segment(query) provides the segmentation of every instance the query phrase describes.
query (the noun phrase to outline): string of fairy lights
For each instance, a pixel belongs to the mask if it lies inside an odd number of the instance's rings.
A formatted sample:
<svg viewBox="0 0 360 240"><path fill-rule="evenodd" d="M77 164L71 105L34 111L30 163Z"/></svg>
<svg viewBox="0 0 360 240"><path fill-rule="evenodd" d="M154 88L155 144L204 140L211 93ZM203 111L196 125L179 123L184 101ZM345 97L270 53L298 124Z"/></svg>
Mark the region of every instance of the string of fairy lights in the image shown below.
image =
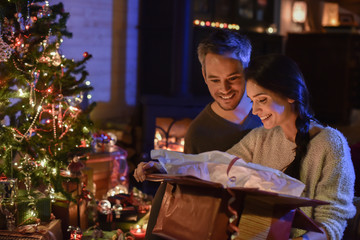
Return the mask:
<svg viewBox="0 0 360 240"><path fill-rule="evenodd" d="M196 19L193 21L193 25L195 26L207 28L219 28L223 29L236 30L236 31L240 30L240 26L238 24L221 22L216 21L202 20ZM273 34L277 33L277 28L275 24L271 24L271 25L265 28L263 27L257 27L253 29L255 31L261 33Z"/></svg>
<svg viewBox="0 0 360 240"><path fill-rule="evenodd" d="M233 30L240 30L240 26L237 24L233 24L218 22L210 21L206 21L197 19L193 22L195 26L208 27L219 28L223 28Z"/></svg>

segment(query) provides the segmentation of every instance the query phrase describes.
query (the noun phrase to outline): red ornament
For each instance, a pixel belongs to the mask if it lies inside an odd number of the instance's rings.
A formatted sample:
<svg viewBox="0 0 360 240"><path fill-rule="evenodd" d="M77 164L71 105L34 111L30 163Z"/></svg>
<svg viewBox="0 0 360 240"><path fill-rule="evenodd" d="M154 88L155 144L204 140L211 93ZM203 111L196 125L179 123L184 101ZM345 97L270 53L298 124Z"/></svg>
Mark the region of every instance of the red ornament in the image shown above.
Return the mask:
<svg viewBox="0 0 360 240"><path fill-rule="evenodd" d="M84 52L83 55L84 58L88 57L89 53L88 55L88 52Z"/></svg>
<svg viewBox="0 0 360 240"><path fill-rule="evenodd" d="M72 176L80 176L82 175L81 171L85 166L79 159L77 156L75 156L68 166L69 167L67 167L70 172Z"/></svg>
<svg viewBox="0 0 360 240"><path fill-rule="evenodd" d="M0 176L0 180L7 180L7 178L5 174L3 172Z"/></svg>

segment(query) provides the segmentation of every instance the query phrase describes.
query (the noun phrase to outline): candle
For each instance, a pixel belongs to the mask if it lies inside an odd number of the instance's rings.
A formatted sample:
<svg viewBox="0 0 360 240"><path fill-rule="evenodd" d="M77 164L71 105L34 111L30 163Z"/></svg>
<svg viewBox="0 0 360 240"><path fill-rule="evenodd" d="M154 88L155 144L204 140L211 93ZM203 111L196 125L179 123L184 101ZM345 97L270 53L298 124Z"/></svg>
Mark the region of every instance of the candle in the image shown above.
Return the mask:
<svg viewBox="0 0 360 240"><path fill-rule="evenodd" d="M145 229L141 228L139 225L135 225L137 226L131 228L130 231L134 236L137 239L135 240L140 240L145 239L145 233L146 233Z"/></svg>

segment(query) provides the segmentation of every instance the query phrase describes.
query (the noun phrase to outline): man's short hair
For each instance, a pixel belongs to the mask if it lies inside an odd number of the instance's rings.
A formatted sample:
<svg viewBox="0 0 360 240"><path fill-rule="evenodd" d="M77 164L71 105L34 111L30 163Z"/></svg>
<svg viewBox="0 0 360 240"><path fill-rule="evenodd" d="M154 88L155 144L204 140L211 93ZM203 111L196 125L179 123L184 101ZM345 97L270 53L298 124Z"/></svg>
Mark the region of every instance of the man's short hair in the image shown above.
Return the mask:
<svg viewBox="0 0 360 240"><path fill-rule="evenodd" d="M204 67L205 60L205 56L209 53L217 54L222 55L229 54L233 54L237 60L239 60L242 64L243 68L246 68L248 66L250 59L252 47L249 39L244 35L242 35L237 32L226 29L219 29L208 36L208 37L201 41L197 48L198 58L202 66Z"/></svg>

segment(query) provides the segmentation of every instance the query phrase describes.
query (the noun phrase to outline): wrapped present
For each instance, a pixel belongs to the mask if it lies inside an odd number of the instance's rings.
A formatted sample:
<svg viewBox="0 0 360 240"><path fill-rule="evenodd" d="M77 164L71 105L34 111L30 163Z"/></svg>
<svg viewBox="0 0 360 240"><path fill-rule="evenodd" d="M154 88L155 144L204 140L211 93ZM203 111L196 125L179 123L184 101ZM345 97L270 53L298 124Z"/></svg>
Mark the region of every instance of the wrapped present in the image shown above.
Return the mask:
<svg viewBox="0 0 360 240"><path fill-rule="evenodd" d="M113 196L108 196L107 200L103 200L99 201L97 208L97 213L99 225L100 228L105 231L109 231L117 229L125 223L132 225L141 220L150 210L151 202L148 198L148 196L135 188L134 187L130 194L124 194L120 193Z"/></svg>
<svg viewBox="0 0 360 240"><path fill-rule="evenodd" d="M72 201L67 200L64 196L60 194L56 194L55 200L52 204L52 212L57 219L61 219L61 223L62 231L66 234L68 226L78 226L82 229L88 228L88 215L87 210L88 202L85 200L81 200L77 203ZM74 194L72 197L76 197ZM76 192L72 193L76 194Z"/></svg>
<svg viewBox="0 0 360 240"><path fill-rule="evenodd" d="M12 230L16 225L16 217L15 215L17 210L16 203L17 202L3 202L0 206L0 230Z"/></svg>
<svg viewBox="0 0 360 240"><path fill-rule="evenodd" d="M254 188L234 187L224 188L222 184L203 180L193 176L172 175L164 174L148 174L146 180L157 181L166 181L167 183L165 192L155 225L152 230L152 234L171 239L193 239L193 236L197 236L197 239L226 239L236 237L233 239L289 239L290 232L292 228L298 228L310 231L321 232L319 226L311 219L302 212L298 207L309 207L327 204L329 203L323 201L265 191ZM194 226L203 226L200 228L194 228Z"/></svg>
<svg viewBox="0 0 360 240"><path fill-rule="evenodd" d="M23 225L27 224L36 223L37 219L40 219L41 222L49 222L51 215L51 201L50 197L40 192L35 192L30 198L21 193L21 190L19 193L20 196L16 199L17 212L16 215L16 219L17 225Z"/></svg>

